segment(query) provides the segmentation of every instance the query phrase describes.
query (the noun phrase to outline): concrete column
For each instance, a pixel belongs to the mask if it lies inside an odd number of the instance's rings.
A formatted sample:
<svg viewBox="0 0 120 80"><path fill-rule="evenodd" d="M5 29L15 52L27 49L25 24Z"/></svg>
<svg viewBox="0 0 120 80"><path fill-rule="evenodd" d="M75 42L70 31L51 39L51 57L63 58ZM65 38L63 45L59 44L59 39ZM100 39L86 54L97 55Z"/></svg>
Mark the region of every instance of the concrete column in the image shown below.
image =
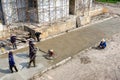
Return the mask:
<svg viewBox="0 0 120 80"><path fill-rule="evenodd" d="M90 9L92 7L93 1L94 0L90 0Z"/></svg>

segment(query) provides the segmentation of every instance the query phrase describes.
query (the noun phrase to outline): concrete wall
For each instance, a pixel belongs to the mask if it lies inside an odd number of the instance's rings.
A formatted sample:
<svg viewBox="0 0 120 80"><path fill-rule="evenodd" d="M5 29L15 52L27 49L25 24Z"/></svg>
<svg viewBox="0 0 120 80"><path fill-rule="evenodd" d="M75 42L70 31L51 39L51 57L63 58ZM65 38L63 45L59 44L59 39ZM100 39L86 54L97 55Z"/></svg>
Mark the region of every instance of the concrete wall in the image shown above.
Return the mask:
<svg viewBox="0 0 120 80"><path fill-rule="evenodd" d="M92 4L92 0L70 0L71 1L72 4L72 2L73 1L73 4L76 4L74 5L69 5L70 4L69 1L69 0L41 0L37 0L38 4L37 2L38 8L38 13L37 11L33 9L34 10L29 10L28 15L29 13L28 17L29 15L30 22L38 22L42 25L44 24L48 24L56 22L61 20L67 17L69 17L69 7L70 6L70 8L73 7L73 9L74 10L70 9L71 10L74 12L75 10L75 14L79 14L83 15L81 14L85 11L84 8L87 9L89 5L90 7ZM13 1L9 0L2 0L3 6L4 8L3 12L4 10L5 15L5 19L8 24L14 22L20 21L22 22L26 21L26 6L25 0L11 0ZM90 5L89 3L90 1ZM75 1L75 3L74 2Z"/></svg>
<svg viewBox="0 0 120 80"><path fill-rule="evenodd" d="M76 18L77 22L77 27L79 27L90 23L91 19L91 17L89 16L81 16Z"/></svg>
<svg viewBox="0 0 120 80"><path fill-rule="evenodd" d="M100 7L86 12L85 11L84 16L79 16L75 19L77 19L77 24L79 27L83 25L89 24L91 22L91 18L92 16L96 16L100 14L108 12L108 10L106 8Z"/></svg>
<svg viewBox="0 0 120 80"><path fill-rule="evenodd" d="M30 22L36 22L34 23L38 22L38 14L36 9L30 9L29 12L29 17L28 15L29 19Z"/></svg>
<svg viewBox="0 0 120 80"><path fill-rule="evenodd" d="M8 24L12 23L13 22L17 22L18 20L17 11L15 3L16 3L15 0L2 0L2 5L3 3L2 7L3 5L3 10L5 18L5 22Z"/></svg>
<svg viewBox="0 0 120 80"><path fill-rule="evenodd" d="M0 31L4 30L3 29L3 26L1 22L0 24Z"/></svg>
<svg viewBox="0 0 120 80"><path fill-rule="evenodd" d="M25 21L26 17L25 8L26 4L25 6L25 0L16 0L18 1L14 0L2 0L3 8L5 18L6 24L10 24L14 22L23 21Z"/></svg>
<svg viewBox="0 0 120 80"><path fill-rule="evenodd" d="M14 22L25 22L27 17L25 16L27 16L26 13L26 9L27 5L25 1L26 0L2 0L4 14L5 16L5 20L7 24L10 24ZM31 11L31 8L28 12L29 21L32 22L38 22L37 14L36 10L32 9Z"/></svg>
<svg viewBox="0 0 120 80"><path fill-rule="evenodd" d="M17 14L18 18L18 21L22 22L26 20L26 8L25 10L26 7L25 0L17 0L16 4L17 2L16 6L17 5L18 16Z"/></svg>
<svg viewBox="0 0 120 80"><path fill-rule="evenodd" d="M20 8L19 10L18 8L18 21L23 22L26 20L26 13L24 8Z"/></svg>
<svg viewBox="0 0 120 80"><path fill-rule="evenodd" d="M91 9L93 0L76 0L75 5L75 14L78 15L84 15L84 12L88 11L90 7Z"/></svg>
<svg viewBox="0 0 120 80"><path fill-rule="evenodd" d="M6 25L3 25L1 22L0 25L0 40L4 40L4 38L8 38L6 37L10 36L10 31L8 30L6 30Z"/></svg>
<svg viewBox="0 0 120 80"><path fill-rule="evenodd" d="M33 25L29 26L31 25L25 25L25 29L24 27L25 31L30 31L32 33L32 37L36 31L42 32L41 38L44 38L42 39L49 37L49 36L53 36L54 35L65 31L76 27L76 17L74 16L70 16L70 18L65 21L60 21L57 23L55 23L50 26L41 26L40 28L36 28L36 26L31 26Z"/></svg>
<svg viewBox="0 0 120 80"><path fill-rule="evenodd" d="M105 12L103 7L99 7L98 9L91 10L89 13L90 16L95 16L100 14L105 13Z"/></svg>
<svg viewBox="0 0 120 80"><path fill-rule="evenodd" d="M51 36L57 34L61 32L64 32L65 31L76 27L76 17L73 16L73 17L65 22L61 22L54 24L51 26L47 28L45 28L39 31L42 31L43 33L41 37L44 38L48 38L46 37Z"/></svg>
<svg viewBox="0 0 120 80"><path fill-rule="evenodd" d="M38 15L39 23L42 24L47 24L56 22L64 18L64 17L68 17L69 15L69 0L38 0Z"/></svg>

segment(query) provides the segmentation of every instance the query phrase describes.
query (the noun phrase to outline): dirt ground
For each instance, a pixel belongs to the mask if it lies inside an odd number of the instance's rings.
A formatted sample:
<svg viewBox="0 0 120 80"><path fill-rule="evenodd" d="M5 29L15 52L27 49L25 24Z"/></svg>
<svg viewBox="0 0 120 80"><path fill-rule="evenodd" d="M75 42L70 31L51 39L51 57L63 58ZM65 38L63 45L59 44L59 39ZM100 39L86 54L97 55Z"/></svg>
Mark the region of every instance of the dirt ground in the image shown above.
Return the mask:
<svg viewBox="0 0 120 80"><path fill-rule="evenodd" d="M106 48L103 50L92 49L83 51L73 57L74 58L67 63L55 69L49 71L44 74L39 78L35 79L38 80L120 80L120 43L119 45L120 41L120 33L116 34L111 38L112 39L107 40L107 48Z"/></svg>

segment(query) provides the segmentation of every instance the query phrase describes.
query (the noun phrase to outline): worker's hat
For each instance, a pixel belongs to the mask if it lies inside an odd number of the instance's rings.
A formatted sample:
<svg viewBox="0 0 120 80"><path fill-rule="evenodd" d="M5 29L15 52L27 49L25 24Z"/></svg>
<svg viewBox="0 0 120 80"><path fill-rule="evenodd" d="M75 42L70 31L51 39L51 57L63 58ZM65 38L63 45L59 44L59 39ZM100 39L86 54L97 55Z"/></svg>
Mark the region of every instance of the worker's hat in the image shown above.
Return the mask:
<svg viewBox="0 0 120 80"><path fill-rule="evenodd" d="M52 49L49 51L53 52L55 50Z"/></svg>
<svg viewBox="0 0 120 80"><path fill-rule="evenodd" d="M105 42L105 39L103 37L102 41Z"/></svg>
<svg viewBox="0 0 120 80"><path fill-rule="evenodd" d="M34 39L32 38L30 38L29 41L34 41Z"/></svg>

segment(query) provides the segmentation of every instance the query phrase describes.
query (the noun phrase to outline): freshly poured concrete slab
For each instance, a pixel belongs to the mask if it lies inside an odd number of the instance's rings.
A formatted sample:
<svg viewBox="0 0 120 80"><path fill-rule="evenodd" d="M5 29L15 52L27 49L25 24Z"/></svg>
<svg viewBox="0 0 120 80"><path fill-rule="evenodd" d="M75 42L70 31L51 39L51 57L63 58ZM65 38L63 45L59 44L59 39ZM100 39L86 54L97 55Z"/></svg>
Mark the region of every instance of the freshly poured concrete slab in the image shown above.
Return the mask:
<svg viewBox="0 0 120 80"><path fill-rule="evenodd" d="M72 56L85 49L91 46L93 46L103 38L109 38L114 34L119 32L120 30L120 18L115 18L108 20L101 23L94 24L87 27L83 27L85 28L74 30L76 31L69 32L61 36L56 37L51 39L49 39L40 43L39 46L40 49L46 52L49 50L47 49L52 49L54 50L56 55L57 55L57 59L54 61L57 61L58 59L58 61L70 56Z"/></svg>

